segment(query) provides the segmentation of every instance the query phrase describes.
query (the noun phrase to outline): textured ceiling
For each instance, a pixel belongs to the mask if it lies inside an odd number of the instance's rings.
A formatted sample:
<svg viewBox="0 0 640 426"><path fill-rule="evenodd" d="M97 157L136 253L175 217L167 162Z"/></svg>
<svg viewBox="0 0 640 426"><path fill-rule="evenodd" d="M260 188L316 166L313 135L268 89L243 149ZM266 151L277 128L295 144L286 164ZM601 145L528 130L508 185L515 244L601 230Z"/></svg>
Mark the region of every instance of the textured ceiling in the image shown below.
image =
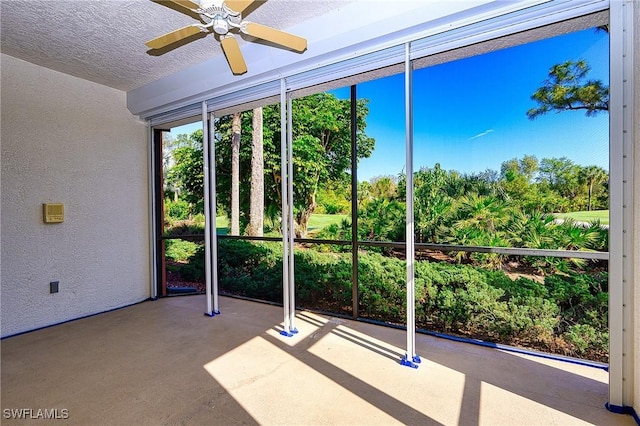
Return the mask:
<svg viewBox="0 0 640 426"><path fill-rule="evenodd" d="M191 42L167 51L161 56L149 54L145 42L163 34L198 21L157 1L139 0L0 0L0 11L1 51L6 54L58 71L125 91L136 88L222 54L218 44L213 36L200 37ZM256 7L252 5L245 14L246 19L283 30L333 10L354 0L270 0ZM245 58L250 68L251 58ZM240 40L241 45L247 42Z"/></svg>

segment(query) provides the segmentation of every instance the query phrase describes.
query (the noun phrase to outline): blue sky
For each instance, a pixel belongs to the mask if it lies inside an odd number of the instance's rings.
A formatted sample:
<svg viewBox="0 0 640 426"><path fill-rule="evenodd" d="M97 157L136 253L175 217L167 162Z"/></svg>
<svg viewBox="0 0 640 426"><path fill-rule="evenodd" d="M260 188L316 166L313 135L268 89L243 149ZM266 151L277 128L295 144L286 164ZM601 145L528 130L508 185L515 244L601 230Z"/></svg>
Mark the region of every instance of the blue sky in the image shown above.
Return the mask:
<svg viewBox="0 0 640 426"><path fill-rule="evenodd" d="M443 168L469 173L491 169L499 171L502 161L533 154L539 159L553 157L566 157L581 165L597 165L608 170L608 114L602 113L594 117L587 117L580 111L549 113L530 121L525 112L536 105L529 97L543 83L551 66L564 61L585 59L592 68L587 78L599 79L608 85L608 34L590 29L414 71L414 168L430 167L439 162ZM358 175L360 181L380 175L397 175L404 170L405 162L404 75L397 75L360 84L357 88L358 97L369 99L369 109L366 133L376 139L376 148L370 158L361 160ZM201 125L195 124L175 129L172 134L189 133ZM350 92L346 88L332 91L339 98L348 98Z"/></svg>

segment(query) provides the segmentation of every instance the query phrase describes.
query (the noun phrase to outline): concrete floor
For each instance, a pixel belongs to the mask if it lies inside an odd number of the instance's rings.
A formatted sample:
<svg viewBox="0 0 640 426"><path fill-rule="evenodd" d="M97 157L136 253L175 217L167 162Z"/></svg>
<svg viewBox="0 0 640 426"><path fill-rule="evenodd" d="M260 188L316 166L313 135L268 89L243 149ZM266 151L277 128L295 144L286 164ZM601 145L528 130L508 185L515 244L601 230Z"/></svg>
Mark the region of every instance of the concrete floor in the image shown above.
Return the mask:
<svg viewBox="0 0 640 426"><path fill-rule="evenodd" d="M68 418L64 424L160 425L165 424L213 425L255 424L302 425L324 424L351 425L397 424L426 425L567 425L571 424L634 425L632 417L610 413L603 407L607 399L607 372L599 369L532 357L417 334L416 345L423 361L417 370L398 365L406 344L405 331L301 312L295 321L300 333L292 338L279 336L282 308L229 298L221 298L221 315L211 318L204 316L205 296L191 296L160 299L3 340L1 344L1 392L2 424L47 424L41 418L29 421L7 419L11 409L30 409L29 418L45 415L40 409Z"/></svg>

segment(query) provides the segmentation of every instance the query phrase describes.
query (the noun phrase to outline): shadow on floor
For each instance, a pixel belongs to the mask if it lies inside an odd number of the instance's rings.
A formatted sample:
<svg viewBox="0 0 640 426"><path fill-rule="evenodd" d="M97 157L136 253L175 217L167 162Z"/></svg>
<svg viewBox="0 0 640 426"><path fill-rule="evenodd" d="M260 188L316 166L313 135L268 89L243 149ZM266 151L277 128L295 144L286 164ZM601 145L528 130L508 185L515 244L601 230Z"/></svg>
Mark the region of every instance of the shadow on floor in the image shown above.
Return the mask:
<svg viewBox="0 0 640 426"><path fill-rule="evenodd" d="M588 367L528 357L422 335L416 336L416 346L424 362L417 371L399 365L407 335L400 330L300 311L296 318L300 334L290 338L280 336L282 307L222 297L220 302L222 314L212 318L204 316L205 296L164 298L3 340L1 346L2 409L68 409L70 424L373 424L402 423L407 424L554 423L634 424L630 417L611 414L604 409L607 393L606 372Z"/></svg>

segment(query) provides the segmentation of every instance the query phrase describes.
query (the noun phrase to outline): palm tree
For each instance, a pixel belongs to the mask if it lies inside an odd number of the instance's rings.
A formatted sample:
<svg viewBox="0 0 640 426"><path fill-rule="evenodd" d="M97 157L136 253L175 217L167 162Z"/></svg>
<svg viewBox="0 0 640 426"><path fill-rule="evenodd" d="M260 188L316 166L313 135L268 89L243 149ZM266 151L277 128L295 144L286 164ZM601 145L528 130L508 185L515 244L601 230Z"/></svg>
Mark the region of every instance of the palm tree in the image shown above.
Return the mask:
<svg viewBox="0 0 640 426"><path fill-rule="evenodd" d="M552 248L553 236L556 228L555 217L551 214L543 213L538 210L533 210L526 212L519 210L515 210L508 226L508 233L511 244L516 247L521 247L543 249Z"/></svg>
<svg viewBox="0 0 640 426"><path fill-rule="evenodd" d="M379 241L405 241L404 231L406 208L404 204L396 200L391 200L384 198L377 198L367 204L366 208L361 212L360 221L358 225L361 236L364 240Z"/></svg>
<svg viewBox="0 0 640 426"><path fill-rule="evenodd" d="M232 136L231 143L232 147L231 164L232 169L231 174L231 235L239 235L239 190L240 160L239 156L241 135L241 114L237 112L233 114L232 125Z"/></svg>
<svg viewBox="0 0 640 426"><path fill-rule="evenodd" d="M586 184L588 188L588 203L587 210L591 212L592 200L593 186L604 181L608 179L608 175L606 171L600 167L593 165L586 167L582 168L579 173L579 178L580 182Z"/></svg>
<svg viewBox="0 0 640 426"><path fill-rule="evenodd" d="M464 196L459 199L458 216L458 220L452 227L457 228L474 227L492 233L504 227L508 222L511 216L512 212L509 205L505 201L493 196L479 196L474 193L468 196Z"/></svg>
<svg viewBox="0 0 640 426"><path fill-rule="evenodd" d="M250 222L246 233L251 236L263 236L264 220L264 169L263 134L263 112L262 107L253 109L252 126L252 140L250 202Z"/></svg>
<svg viewBox="0 0 640 426"><path fill-rule="evenodd" d="M582 251L586 250L591 251L590 247L597 241L599 237L598 233L591 226L587 227L570 218L565 218L558 226L556 229L557 231L554 235L554 239L559 249L568 250L577 250Z"/></svg>

